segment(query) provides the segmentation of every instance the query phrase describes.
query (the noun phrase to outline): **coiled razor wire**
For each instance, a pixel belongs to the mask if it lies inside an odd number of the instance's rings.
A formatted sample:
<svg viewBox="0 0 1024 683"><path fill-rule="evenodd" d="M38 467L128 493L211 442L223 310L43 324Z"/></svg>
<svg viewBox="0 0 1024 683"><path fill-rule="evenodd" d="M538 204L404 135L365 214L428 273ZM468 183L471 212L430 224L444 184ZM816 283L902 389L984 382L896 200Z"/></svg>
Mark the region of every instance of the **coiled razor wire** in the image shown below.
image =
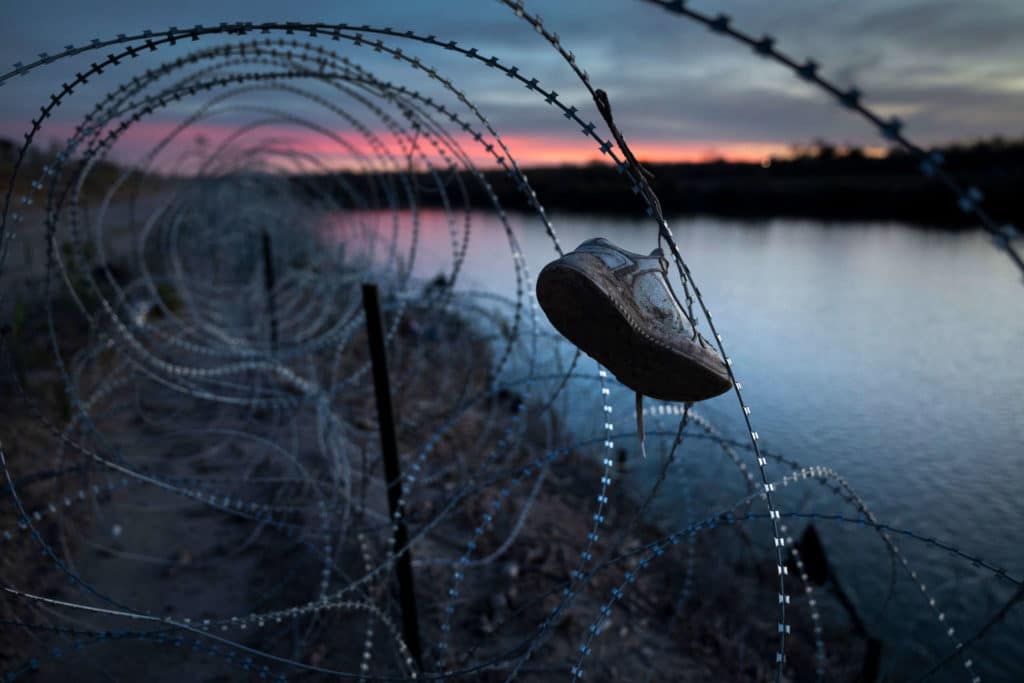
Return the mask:
<svg viewBox="0 0 1024 683"><path fill-rule="evenodd" d="M733 383L749 441L733 441L690 407L656 405L650 414L680 417L677 430L649 434L671 445L657 480L638 506L615 505L618 444L637 435L616 432L612 377L563 348L537 315L529 270L510 217L462 141L469 141L509 175L545 229L555 256L564 253L547 213L502 137L453 79L401 45L443 50L496 70L557 110L596 144L630 184L672 255L694 328L699 310L732 374L732 362L646 177L614 120L611 105L556 34L519 2L500 0L551 45L577 75L612 133L608 141L582 111L512 64L435 35L340 23L233 23L123 35L41 56L0 76L0 85L57 61L108 53L55 90L31 124L11 171L0 222L0 267L16 235L41 222L47 263L32 288L54 367L45 375L10 331L3 339L8 374L22 411L0 452L13 517L0 538L7 555L24 559L32 548L69 587L55 592L40 577L3 569L4 629L31 636L18 644L23 663L5 671L8 681L85 662L118 663L103 648L190 651L210 657L185 663L285 681L304 672L349 679L582 677L612 665L598 656L611 616L667 557L686 571L674 572L678 622L695 588L698 536L719 527L767 520L774 568L774 679L790 675L789 637L813 644L816 677L828 676L823 615L784 519L853 523L875 531L946 633L967 680L981 680L966 649L984 633L962 639L896 542L898 536L940 550L1016 590L998 620L1019 601L1021 579L967 551L881 522L840 474L763 450L739 381ZM652 542L637 535L679 449L696 440L712 442L737 469L747 494L722 510ZM1001 226L984 211L979 191L959 185L940 159L909 141L898 119L885 120L863 105L859 91L841 89L780 51L771 37L757 39L733 28L729 17L704 15L681 2L649 1L745 44L831 94L917 158L923 173L941 182L1023 271L1013 226ZM186 573L195 560L185 554L170 563L152 547L192 528L191 517L222 541L199 566L226 573L196 588L204 598L244 590L246 595L178 616L161 615L119 583L114 567L148 565ZM382 286L405 472L394 516L384 506L358 286L368 279ZM34 172L34 146L55 112L92 79L127 68L140 55L224 36L233 42L201 48L133 76L98 99L52 159ZM513 297L455 289L474 234L469 185L482 187L509 247L515 282ZM551 531L549 482L566 474L585 484L589 503L575 536L551 541L576 550L540 587L529 584L518 561ZM408 552L418 568L425 653L419 663L399 627L399 607L389 581L397 560ZM90 195L105 162L134 127L168 114L178 119L137 165L105 180L95 214ZM437 197L451 255L450 270L425 283L412 276L423 237L426 196ZM821 484L857 516L783 510L777 492L810 480ZM601 436L574 438L557 421L557 402L595 396ZM358 173L330 176L331 163L293 144L280 130L303 130L353 162ZM112 560L93 560L82 548L123 507L139 515L113 523L110 534L137 549L101 548ZM377 54L406 67L417 88L378 76L360 59ZM215 145L186 145L189 132L224 118L235 128ZM790 556L805 587L802 601L786 590ZM814 625L809 635L792 631L792 609L804 609ZM396 525L412 527L408 545L394 547ZM769 476L769 459L790 470L779 479ZM665 640L655 627L639 637Z"/></svg>

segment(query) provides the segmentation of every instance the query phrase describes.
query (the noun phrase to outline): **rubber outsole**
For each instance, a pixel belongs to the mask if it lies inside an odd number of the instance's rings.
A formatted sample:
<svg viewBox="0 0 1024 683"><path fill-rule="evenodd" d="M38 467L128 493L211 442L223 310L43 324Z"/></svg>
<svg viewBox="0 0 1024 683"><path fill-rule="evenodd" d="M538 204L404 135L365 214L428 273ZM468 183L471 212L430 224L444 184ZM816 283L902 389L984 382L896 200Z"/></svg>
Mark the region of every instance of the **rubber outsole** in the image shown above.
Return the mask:
<svg viewBox="0 0 1024 683"><path fill-rule="evenodd" d="M547 265L538 276L536 289L538 301L554 327L574 344L611 371L626 386L647 396L660 400L690 402L703 400L722 394L731 387L731 383L698 362L675 350L668 349L645 336L631 324L626 315L615 306L611 299L589 275L561 261L556 261Z"/></svg>

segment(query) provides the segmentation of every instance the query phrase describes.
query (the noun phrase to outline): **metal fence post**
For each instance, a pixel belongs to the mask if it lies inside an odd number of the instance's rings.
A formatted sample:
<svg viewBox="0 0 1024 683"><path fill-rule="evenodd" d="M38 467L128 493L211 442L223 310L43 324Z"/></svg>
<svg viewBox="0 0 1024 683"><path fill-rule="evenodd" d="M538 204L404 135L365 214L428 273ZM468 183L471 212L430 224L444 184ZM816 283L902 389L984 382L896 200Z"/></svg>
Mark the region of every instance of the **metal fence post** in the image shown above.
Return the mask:
<svg viewBox="0 0 1024 683"><path fill-rule="evenodd" d="M399 510L401 491L401 479L387 366L385 345L376 284L364 284L362 291L374 381L389 511L394 524L394 546L397 551L403 551L397 561L396 568L403 625L403 636L411 654L422 671L422 656L410 550L406 547L408 543L408 533L404 519Z"/></svg>

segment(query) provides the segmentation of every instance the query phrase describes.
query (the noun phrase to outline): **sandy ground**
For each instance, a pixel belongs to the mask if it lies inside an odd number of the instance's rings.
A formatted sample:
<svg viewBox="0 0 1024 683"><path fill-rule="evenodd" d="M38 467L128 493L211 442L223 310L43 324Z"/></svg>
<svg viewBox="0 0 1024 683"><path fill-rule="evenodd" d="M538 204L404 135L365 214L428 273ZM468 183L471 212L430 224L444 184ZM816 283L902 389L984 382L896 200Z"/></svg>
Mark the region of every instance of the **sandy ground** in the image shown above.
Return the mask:
<svg viewBox="0 0 1024 683"><path fill-rule="evenodd" d="M39 414L61 429L72 414L49 345L37 283L46 252L13 248L5 277L23 310L12 332L13 309L4 313L15 367L3 369L2 434L9 465L33 527L58 555L44 556L6 493L0 501L0 583L48 597L110 608L92 593L113 597L119 607L158 617L218 622L210 632L264 652L322 667L358 671L367 629L373 627L373 673L395 675L399 653L381 633L387 627L360 611L319 609L293 618L219 622L222 618L280 611L317 600L324 563L321 527L310 486L282 486L269 482L292 474L245 440L208 452L183 437L163 440L172 419L210 408L183 404L157 387L141 390L150 420L131 410L104 413L100 426L130 458L132 469L155 472L200 495L184 495L126 478L74 454L39 419ZM406 508L413 535L446 509L458 492L469 491L412 548L426 667L458 668L504 655L494 667L468 674L465 680L505 680L509 656L520 653L560 601L591 526L601 475L598 460L573 452L553 460L511 496L500 519L476 537L474 530L502 490L475 481L484 445L512 426L521 397L509 391L473 406L430 455L435 477L415 490ZM750 553L741 534L729 529L672 545L650 567L640 567L640 554L613 562L589 579L571 605L562 607L519 677L531 681L566 680L592 627L600 630L585 661L586 680L687 681L705 680L774 681L777 634L774 567L767 552ZM322 678L159 623L62 610L3 595L0 599L0 672L25 674L26 680L209 681ZM465 388L482 388L490 353L487 341L462 319L419 319L414 308L400 334L413 350L425 329L446 336L447 359L411 352L394 357L395 403L400 417L399 440L405 463L446 415L433 404L440 386L456 377ZM384 561L389 533L377 459L378 437L371 385L332 406L347 429L345 449L364 464L356 479L363 511L331 551L329 584L336 590ZM633 516L637 503L616 491L592 563L629 554L664 533ZM805 596L795 587L788 652L787 680L816 680L813 627ZM559 428L557 415L526 405L519 446L497 465L510 469L542 456ZM863 646L845 622L824 622L830 680L856 680ZM474 537L476 558L496 554L492 561L464 572L447 651L437 650L454 564ZM103 337L85 326L66 297L60 295L52 308L67 356ZM399 623L395 581L387 570L354 593ZM250 500L270 500L282 510L272 521L206 497L226 483ZM316 481L330 481L315 450L312 422L297 432L299 460ZM268 433L280 416L226 412L215 419L255 435ZM823 614L841 614L826 591L816 592ZM68 581L57 561L90 584L87 591ZM121 249L132 244L127 227L110 237ZM606 616L600 610L619 590L625 590ZM87 431L74 430L73 436L95 445ZM13 621L33 623L39 628L21 629ZM361 351L342 362L358 365Z"/></svg>

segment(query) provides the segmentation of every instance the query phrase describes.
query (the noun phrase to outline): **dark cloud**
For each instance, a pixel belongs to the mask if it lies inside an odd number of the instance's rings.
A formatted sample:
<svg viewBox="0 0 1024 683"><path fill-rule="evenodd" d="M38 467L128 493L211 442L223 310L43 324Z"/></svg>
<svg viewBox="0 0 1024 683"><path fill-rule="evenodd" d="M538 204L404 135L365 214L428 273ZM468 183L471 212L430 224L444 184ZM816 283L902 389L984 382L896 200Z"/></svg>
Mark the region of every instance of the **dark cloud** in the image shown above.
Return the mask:
<svg viewBox="0 0 1024 683"><path fill-rule="evenodd" d="M990 53L997 48L1009 46L1019 48L1021 29L1024 24L1024 4L1017 2L1002 2L979 0L964 2L957 0L930 0L926 3L920 1L886 7L870 13L857 23L856 29L865 35L897 40L920 50L940 54L949 48L964 53L975 51Z"/></svg>
<svg viewBox="0 0 1024 683"><path fill-rule="evenodd" d="M906 119L910 135L925 143L998 134L1014 136L1024 133L1018 117L1024 105L1024 53L1019 47L1019 35L1024 25L1024 4L1017 0L864 0L855 4L844 0L776 0L735 0L717 3L693 3L700 9L730 12L736 24L755 34L770 33L795 57L814 56L841 85L862 85L867 101ZM611 92L618 115L631 134L650 140L804 142L817 137L868 145L879 142L873 131L778 67L758 59L748 50L641 0L595 0L585 3L544 0L529 3L577 54L596 84ZM554 52L505 7L481 0L380 0L370 3L312 0L284 5L277 0L179 0L174 3L141 3L136 0L54 0L34 3L4 3L0 10L0 66L31 59L39 52L138 29L235 20L323 20L408 28L457 40L516 64L582 108L586 94ZM414 46L410 48L449 74L501 129L519 133L576 134L550 106L497 73L447 53ZM54 86L96 57L56 65L0 88L0 134L22 129ZM375 59L371 52L339 47L383 76L413 84L416 75L391 60ZM151 66L176 54L162 51L135 66ZM94 96L123 76L89 85Z"/></svg>

